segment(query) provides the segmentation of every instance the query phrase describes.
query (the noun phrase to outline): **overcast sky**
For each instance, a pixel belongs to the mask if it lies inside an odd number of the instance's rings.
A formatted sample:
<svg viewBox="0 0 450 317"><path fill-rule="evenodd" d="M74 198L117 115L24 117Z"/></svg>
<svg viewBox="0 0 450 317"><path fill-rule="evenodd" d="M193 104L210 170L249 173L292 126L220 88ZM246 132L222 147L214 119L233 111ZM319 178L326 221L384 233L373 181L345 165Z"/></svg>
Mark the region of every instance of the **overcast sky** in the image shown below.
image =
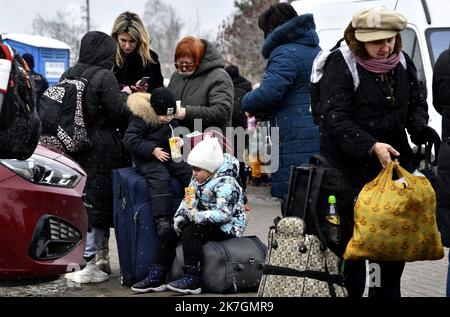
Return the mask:
<svg viewBox="0 0 450 317"><path fill-rule="evenodd" d="M0 0L0 33L11 32L32 34L32 22L34 17L38 14L48 17L54 17L54 13L58 10L65 10L75 15L79 14L79 9L80 5L85 6L86 0L43 0L31 1L9 0ZM199 33L213 32L215 37L217 28L223 20L230 16L234 10L233 4L233 0L161 0L165 3L169 4L175 8L185 24L189 24L189 21L194 21L198 13L200 24L200 29ZM143 16L146 0L90 0L91 21L101 30L109 34L114 20L122 12L128 10Z"/></svg>

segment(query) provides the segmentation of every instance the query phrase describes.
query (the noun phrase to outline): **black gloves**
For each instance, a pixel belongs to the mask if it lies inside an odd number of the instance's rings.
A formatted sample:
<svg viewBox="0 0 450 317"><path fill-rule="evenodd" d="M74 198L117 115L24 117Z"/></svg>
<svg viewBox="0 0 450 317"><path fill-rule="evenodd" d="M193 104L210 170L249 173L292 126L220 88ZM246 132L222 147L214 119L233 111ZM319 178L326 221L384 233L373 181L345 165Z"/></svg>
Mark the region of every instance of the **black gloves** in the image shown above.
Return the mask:
<svg viewBox="0 0 450 317"><path fill-rule="evenodd" d="M171 220L171 218L167 217L162 217L155 219L155 220L157 228L157 232L160 237L164 235L166 231L168 231L173 230L173 226Z"/></svg>
<svg viewBox="0 0 450 317"><path fill-rule="evenodd" d="M411 140L415 145L419 146L423 144L428 143L440 144L441 140L439 134L432 128L428 126L426 126L421 130L416 133L411 135Z"/></svg>

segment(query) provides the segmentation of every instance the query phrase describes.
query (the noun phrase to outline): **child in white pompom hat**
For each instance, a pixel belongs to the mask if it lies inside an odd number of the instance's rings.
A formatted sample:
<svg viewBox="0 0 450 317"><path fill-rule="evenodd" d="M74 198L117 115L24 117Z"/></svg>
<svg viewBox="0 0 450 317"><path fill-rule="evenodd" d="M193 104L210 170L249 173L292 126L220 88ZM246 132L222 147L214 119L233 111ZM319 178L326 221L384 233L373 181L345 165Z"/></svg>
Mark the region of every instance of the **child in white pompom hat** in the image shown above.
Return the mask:
<svg viewBox="0 0 450 317"><path fill-rule="evenodd" d="M223 152L222 148L217 139L206 135L203 141L199 142L192 150L188 156L187 162L193 168L193 178L190 185L192 196L186 195L179 207L174 217L174 230L169 239L165 238L160 241L161 246L157 256L156 264L152 265L149 274L146 279L133 285L132 289L137 292L162 291L167 289L184 294L201 294L201 270L203 258L203 245L210 241L219 241L242 236L247 223L247 219L244 209L244 199L242 189L236 180L239 170L239 162L235 157ZM175 249L180 240L183 244L184 264L183 270L185 274L182 278L165 284L166 276L175 256Z"/></svg>

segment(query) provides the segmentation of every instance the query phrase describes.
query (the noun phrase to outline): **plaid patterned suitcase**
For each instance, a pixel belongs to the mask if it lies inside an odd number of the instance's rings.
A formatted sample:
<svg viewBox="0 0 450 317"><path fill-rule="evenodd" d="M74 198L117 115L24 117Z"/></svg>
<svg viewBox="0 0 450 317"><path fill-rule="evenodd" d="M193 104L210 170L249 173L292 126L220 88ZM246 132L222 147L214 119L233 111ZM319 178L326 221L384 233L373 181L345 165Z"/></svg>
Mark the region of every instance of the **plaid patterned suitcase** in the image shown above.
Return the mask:
<svg viewBox="0 0 450 317"><path fill-rule="evenodd" d="M315 235L304 235L305 223L300 217L286 217L281 219L276 219L275 226L270 228L268 243L269 248L267 254L262 277L258 292L258 297L346 297L347 293L339 270L340 260L330 249L326 248Z"/></svg>

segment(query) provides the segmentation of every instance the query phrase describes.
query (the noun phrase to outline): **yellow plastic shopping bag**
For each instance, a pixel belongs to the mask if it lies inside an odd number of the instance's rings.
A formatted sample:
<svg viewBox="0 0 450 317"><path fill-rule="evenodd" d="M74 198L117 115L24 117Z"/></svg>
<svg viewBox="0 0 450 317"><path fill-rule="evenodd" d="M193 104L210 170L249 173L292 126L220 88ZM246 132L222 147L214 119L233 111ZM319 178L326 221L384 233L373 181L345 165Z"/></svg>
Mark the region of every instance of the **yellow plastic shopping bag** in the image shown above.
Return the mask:
<svg viewBox="0 0 450 317"><path fill-rule="evenodd" d="M436 195L430 183L425 176L418 176L412 175L395 162L391 162L374 180L365 185L359 195L355 206L354 217L355 222L353 236L349 242L343 256L345 260L352 260L367 259L383 261L401 261L434 260L443 258L444 252L436 222ZM400 179L394 182L393 177L394 170Z"/></svg>

